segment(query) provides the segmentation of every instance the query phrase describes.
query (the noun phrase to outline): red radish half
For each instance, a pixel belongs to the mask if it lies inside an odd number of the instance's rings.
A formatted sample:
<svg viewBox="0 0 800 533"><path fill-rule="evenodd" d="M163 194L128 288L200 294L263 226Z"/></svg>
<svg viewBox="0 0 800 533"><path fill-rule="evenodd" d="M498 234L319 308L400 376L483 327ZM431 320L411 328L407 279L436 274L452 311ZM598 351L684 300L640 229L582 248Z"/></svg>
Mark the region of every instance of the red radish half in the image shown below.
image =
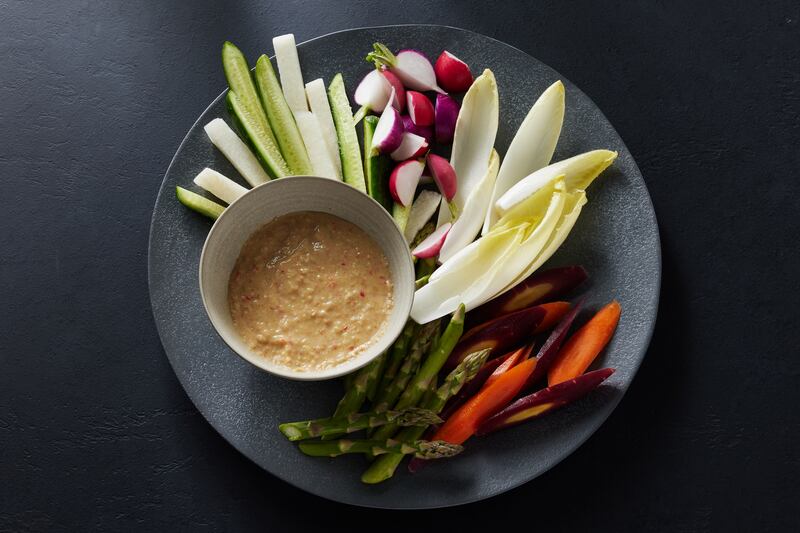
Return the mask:
<svg viewBox="0 0 800 533"><path fill-rule="evenodd" d="M398 111L393 106L388 105L396 95L392 88L389 99L385 103L385 107L374 132L371 147L372 153L391 153L399 147L402 141L404 131L403 122Z"/></svg>
<svg viewBox="0 0 800 533"><path fill-rule="evenodd" d="M404 127L406 132L414 134L425 138L430 145L433 141L433 126L420 126L414 123L410 116L404 114L402 117Z"/></svg>
<svg viewBox="0 0 800 533"><path fill-rule="evenodd" d="M407 91L406 95L408 107L408 113L415 125L420 126L431 126L434 122L434 109L433 105L427 96L417 91Z"/></svg>
<svg viewBox="0 0 800 533"><path fill-rule="evenodd" d="M452 92L465 92L471 85L474 79L467 64L453 55L445 49L436 61L434 68L438 84L447 91Z"/></svg>
<svg viewBox="0 0 800 533"><path fill-rule="evenodd" d="M395 151L391 152L390 157L396 161L404 161L408 159L423 156L428 149L428 141L423 137L408 132L404 132L401 144Z"/></svg>
<svg viewBox="0 0 800 533"><path fill-rule="evenodd" d="M424 163L418 160L407 160L397 165L392 172L390 176L389 185L390 192L394 200L403 206L409 206L413 201L417 186L425 166Z"/></svg>
<svg viewBox="0 0 800 533"><path fill-rule="evenodd" d="M457 190L457 177L455 171L448 161L444 158L435 154L429 153L427 157L427 167L442 194L449 203L455 195Z"/></svg>
<svg viewBox="0 0 800 533"><path fill-rule="evenodd" d="M420 91L425 91L432 90L441 93L445 92L436 84L436 76L430 61L422 52L416 50L406 49L397 53L395 57L396 60L391 69L403 83L405 87Z"/></svg>
<svg viewBox="0 0 800 533"><path fill-rule="evenodd" d="M428 258L435 257L439 252L452 225L448 222L439 227L419 244L412 252L413 255L419 258Z"/></svg>
<svg viewBox="0 0 800 533"><path fill-rule="evenodd" d="M435 110L435 134L437 143L447 144L452 142L460 107L457 101L448 95L444 94L437 95Z"/></svg>
<svg viewBox="0 0 800 533"><path fill-rule="evenodd" d="M382 75L389 83L395 91L395 100L393 104L396 109L401 113L404 111L406 104L406 92L402 82L393 72L384 68L379 71Z"/></svg>
<svg viewBox="0 0 800 533"><path fill-rule="evenodd" d="M361 106L365 106L374 111L379 112L383 111L385 107L391 92L392 86L386 78L377 70L372 70L364 77L355 90L354 99L357 104Z"/></svg>

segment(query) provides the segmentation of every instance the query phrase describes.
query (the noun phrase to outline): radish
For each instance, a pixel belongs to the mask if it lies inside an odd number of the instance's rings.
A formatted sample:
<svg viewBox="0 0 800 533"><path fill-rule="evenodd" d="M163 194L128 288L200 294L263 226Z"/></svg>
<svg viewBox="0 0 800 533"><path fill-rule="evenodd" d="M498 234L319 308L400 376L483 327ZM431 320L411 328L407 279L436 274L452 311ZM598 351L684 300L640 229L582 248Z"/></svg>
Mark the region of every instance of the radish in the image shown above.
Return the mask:
<svg viewBox="0 0 800 533"><path fill-rule="evenodd" d="M410 206L413 200L419 180L424 169L424 163L418 160L407 160L397 165L390 175L389 186L390 192L395 201L403 206Z"/></svg>
<svg viewBox="0 0 800 533"><path fill-rule="evenodd" d="M427 167L442 194L448 202L452 200L456 193L457 189L457 177L455 171L448 161L444 158L435 154L429 153L427 157Z"/></svg>
<svg viewBox="0 0 800 533"><path fill-rule="evenodd" d="M393 104L396 109L401 113L404 111L406 104L406 91L400 79L393 73L385 68L381 68L380 72L383 76L395 90L395 100Z"/></svg>
<svg viewBox="0 0 800 533"><path fill-rule="evenodd" d="M469 88L474 79L467 64L453 55L449 52L444 50L437 60L434 67L437 81L441 87L450 92L464 92Z"/></svg>
<svg viewBox="0 0 800 533"><path fill-rule="evenodd" d="M445 93L436 83L436 75L430 61L422 52L415 50L402 50L395 55L384 45L376 42L373 46L374 50L367 55L367 60L372 62L378 67L385 66L398 77L405 87L420 91L432 90L441 93Z"/></svg>
<svg viewBox="0 0 800 533"><path fill-rule="evenodd" d="M404 161L408 159L423 156L429 147L427 140L423 137L407 132L403 133L401 145L389 155L394 161Z"/></svg>
<svg viewBox="0 0 800 533"><path fill-rule="evenodd" d="M399 147L403 139L404 127L398 111L392 106L387 104L395 97L395 92L392 88L389 98L377 125L372 139L371 148L373 154L384 153L391 153Z"/></svg>
<svg viewBox="0 0 800 533"><path fill-rule="evenodd" d="M425 138L430 145L433 141L433 128L430 126L420 126L414 123L410 116L406 115L402 115L402 119L405 131Z"/></svg>
<svg viewBox="0 0 800 533"><path fill-rule="evenodd" d="M432 104L426 95L416 91L407 91L406 95L408 107L408 113L415 125L420 126L431 126L434 122L434 109Z"/></svg>
<svg viewBox="0 0 800 533"><path fill-rule="evenodd" d="M436 256L444 243L451 226L451 223L446 223L438 228L420 243L412 252L413 255L419 258L430 258Z"/></svg>
<svg viewBox="0 0 800 533"><path fill-rule="evenodd" d="M457 101L448 95L444 94L439 94L436 99L435 114L435 128L436 140L438 143L447 144L453 141L456 123L460 110L460 106Z"/></svg>
<svg viewBox="0 0 800 533"><path fill-rule="evenodd" d="M386 105L392 89L392 85L388 81L378 70L372 70L364 77L357 87L354 94L354 100L358 105L366 107L375 112L382 112Z"/></svg>

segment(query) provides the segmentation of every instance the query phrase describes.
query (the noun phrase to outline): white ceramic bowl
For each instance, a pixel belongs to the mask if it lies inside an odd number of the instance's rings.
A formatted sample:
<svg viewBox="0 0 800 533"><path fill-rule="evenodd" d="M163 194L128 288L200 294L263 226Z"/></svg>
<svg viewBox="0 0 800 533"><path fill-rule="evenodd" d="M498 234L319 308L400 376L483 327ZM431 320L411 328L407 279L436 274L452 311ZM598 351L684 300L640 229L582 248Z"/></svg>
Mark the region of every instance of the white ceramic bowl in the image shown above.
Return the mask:
<svg viewBox="0 0 800 533"><path fill-rule="evenodd" d="M414 267L407 243L391 217L377 202L343 182L319 177L299 176L274 180L252 189L228 207L215 223L206 238L200 261L199 276L201 296L207 313L216 331L234 352L260 369L287 378L299 380L323 380L345 375L367 364L389 347L399 335L408 318L414 295ZM388 261L394 290L393 296L394 306L383 334L367 349L351 360L325 370L302 372L274 364L267 358L253 351L244 343L233 325L228 303L228 287L229 277L244 243L259 228L279 216L298 211L313 211L331 214L355 224L367 233L382 249Z"/></svg>

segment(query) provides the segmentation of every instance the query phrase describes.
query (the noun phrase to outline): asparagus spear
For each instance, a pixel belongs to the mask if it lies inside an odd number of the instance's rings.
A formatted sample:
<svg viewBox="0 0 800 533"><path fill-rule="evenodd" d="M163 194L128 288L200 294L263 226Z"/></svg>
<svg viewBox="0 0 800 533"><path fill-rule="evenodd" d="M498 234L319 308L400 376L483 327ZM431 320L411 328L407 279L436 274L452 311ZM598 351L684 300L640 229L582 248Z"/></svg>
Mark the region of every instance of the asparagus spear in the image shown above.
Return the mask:
<svg viewBox="0 0 800 533"><path fill-rule="evenodd" d="M465 312L465 307L462 303L452 316L449 324L428 355L419 370L403 392L394 407L397 411L417 405L426 391L441 369L458 341L463 331ZM373 436L378 440L385 440L392 436L397 429L397 424L387 424L378 429Z"/></svg>
<svg viewBox="0 0 800 533"><path fill-rule="evenodd" d="M469 355L446 377L442 385L437 389L435 394L428 397L422 407L436 413L440 412L449 398L457 394L464 384L474 378L486 361L491 351L487 349ZM362 482L370 484L378 483L391 477L404 456L400 454L386 454L374 461L362 476ZM423 427L409 427L399 432L396 438L402 441L419 439L424 433L427 428Z"/></svg>
<svg viewBox="0 0 800 533"><path fill-rule="evenodd" d="M430 441L418 440L403 442L392 439L382 441L370 440L356 440L342 439L334 441L303 442L299 444L300 450L307 455L321 457L334 457L349 453L370 453L374 455L389 454L396 454L402 457L407 454L415 454L426 459L434 459L451 457L463 451L463 446L450 444L444 441Z"/></svg>
<svg viewBox="0 0 800 533"><path fill-rule="evenodd" d="M409 320L398 338L395 342L390 351L386 365L378 389L380 391L384 390L390 386L408 352L411 342L416 334L418 325L414 321Z"/></svg>
<svg viewBox="0 0 800 533"><path fill-rule="evenodd" d="M402 411L395 411L356 413L340 418L327 418L280 424L279 429L290 441L295 441L331 435L338 435L344 433L350 433L364 429L376 427L392 422L396 423L401 426L425 426L442 422L440 417L428 410L417 408L410 408Z"/></svg>
<svg viewBox="0 0 800 533"><path fill-rule="evenodd" d="M421 327L419 333L412 342L409 354L403 362L397 374L389 386L379 391L375 401L376 403L374 410L378 412L386 411L392 407L406 387L414 374L418 369L424 355L429 350L435 336L439 327L439 320L428 323Z"/></svg>
<svg viewBox="0 0 800 533"><path fill-rule="evenodd" d="M372 367L367 377L366 392L365 390L366 398L371 402L374 400L378 385L387 363L387 352L385 351L377 358L375 366Z"/></svg>
<svg viewBox="0 0 800 533"><path fill-rule="evenodd" d="M430 278L430 275L427 275L417 279L415 282L415 289L419 289L427 284Z"/></svg>
<svg viewBox="0 0 800 533"><path fill-rule="evenodd" d="M354 413L357 413L362 406L366 398L367 388L371 380L376 379L375 376L382 363L381 362L382 355L380 356L359 370L351 381L349 386L344 395L338 404L332 418L342 418ZM329 435L322 438L332 438L337 435Z"/></svg>

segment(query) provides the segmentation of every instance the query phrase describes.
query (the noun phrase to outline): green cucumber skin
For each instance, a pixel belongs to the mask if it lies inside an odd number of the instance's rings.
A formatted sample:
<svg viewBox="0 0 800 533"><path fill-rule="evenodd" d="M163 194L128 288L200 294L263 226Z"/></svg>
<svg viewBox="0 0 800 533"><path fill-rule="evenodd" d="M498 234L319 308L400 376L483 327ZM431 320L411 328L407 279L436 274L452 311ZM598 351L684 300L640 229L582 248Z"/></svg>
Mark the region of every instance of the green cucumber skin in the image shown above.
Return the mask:
<svg viewBox="0 0 800 533"><path fill-rule="evenodd" d="M328 88L328 97L336 129L342 166L343 177L345 182L362 192L366 193L366 189L360 149L353 119L352 110L346 92L342 75L339 73L334 76Z"/></svg>
<svg viewBox="0 0 800 533"><path fill-rule="evenodd" d="M287 103L270 60L266 55L261 55L257 61L255 69L256 86L270 125L275 135L283 157L293 175L313 175L313 170L303 139L297 126L292 112Z"/></svg>
<svg viewBox="0 0 800 533"><path fill-rule="evenodd" d="M216 220L225 209L225 207L198 194L178 186L176 189L176 197L183 205L201 214Z"/></svg>
<svg viewBox="0 0 800 533"><path fill-rule="evenodd" d="M226 101L242 130L246 135L265 168L274 177L284 177L290 175L289 167L283 158L274 135L268 122L267 117L256 90L247 61L239 49L227 40L223 45L222 52L223 69L230 88ZM232 104L230 95L231 91L235 95L236 105Z"/></svg>
<svg viewBox="0 0 800 533"><path fill-rule="evenodd" d="M392 216L399 228L401 232L404 232L407 224L411 208L411 205L407 206L402 206L401 204L394 202L392 208Z"/></svg>
<svg viewBox="0 0 800 533"><path fill-rule="evenodd" d="M236 93L229 90L226 96L226 102L229 112L243 136L256 154L264 167L273 178L281 178L291 176L291 171L281 154L277 144L267 145L268 140L259 135L259 128L251 119L249 114L242 108L242 104Z"/></svg>
<svg viewBox="0 0 800 533"><path fill-rule="evenodd" d="M363 142L364 164L365 176L368 194L379 203L388 211L392 208L391 207L386 176L389 166L388 158L384 155L373 156L370 149L373 135L379 119L377 116L370 115L363 118Z"/></svg>

